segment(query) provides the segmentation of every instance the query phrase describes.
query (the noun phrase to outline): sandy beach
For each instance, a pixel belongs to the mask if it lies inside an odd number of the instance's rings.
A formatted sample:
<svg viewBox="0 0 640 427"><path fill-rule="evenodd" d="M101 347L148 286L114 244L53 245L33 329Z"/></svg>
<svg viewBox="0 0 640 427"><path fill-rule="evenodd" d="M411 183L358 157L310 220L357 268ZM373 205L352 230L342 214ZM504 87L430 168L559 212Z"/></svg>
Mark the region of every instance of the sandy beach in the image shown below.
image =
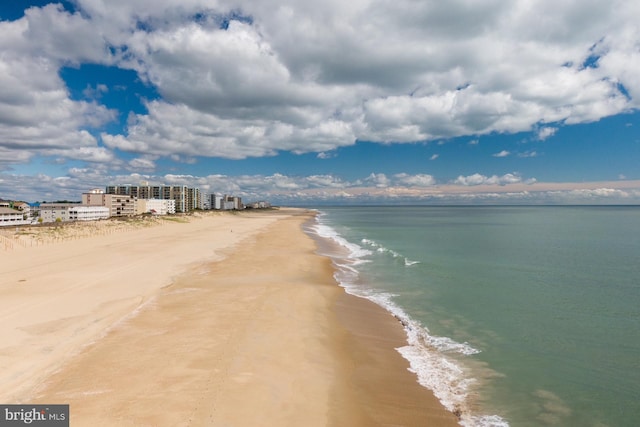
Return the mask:
<svg viewBox="0 0 640 427"><path fill-rule="evenodd" d="M0 254L0 403L70 403L71 425L78 426L365 426L388 425L417 426L457 426L456 416L446 411L429 390L418 385L416 378L395 348L405 344L404 330L394 317L371 302L347 294L334 282L331 261L315 254L315 243L300 227L314 215L304 210L284 209L273 211L192 217L184 221L163 221L113 232L62 238L51 244L11 246Z"/></svg>

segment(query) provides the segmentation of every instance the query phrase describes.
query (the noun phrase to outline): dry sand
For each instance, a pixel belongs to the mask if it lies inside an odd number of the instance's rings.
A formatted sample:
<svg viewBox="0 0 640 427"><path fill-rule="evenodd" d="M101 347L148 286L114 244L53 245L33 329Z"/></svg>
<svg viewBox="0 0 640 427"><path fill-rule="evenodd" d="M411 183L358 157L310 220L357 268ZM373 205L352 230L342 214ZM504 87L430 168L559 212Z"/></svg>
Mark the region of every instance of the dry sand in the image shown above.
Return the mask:
<svg viewBox="0 0 640 427"><path fill-rule="evenodd" d="M315 254L315 242L301 231L301 224L312 215L301 210L283 210L276 212L201 217L185 223L174 223L0 253L0 403L70 403L71 425L78 426L373 426L377 425L450 426L458 424L429 391L418 385L406 362L394 349L404 344L404 331L393 317L372 302L348 295L333 280L331 261Z"/></svg>

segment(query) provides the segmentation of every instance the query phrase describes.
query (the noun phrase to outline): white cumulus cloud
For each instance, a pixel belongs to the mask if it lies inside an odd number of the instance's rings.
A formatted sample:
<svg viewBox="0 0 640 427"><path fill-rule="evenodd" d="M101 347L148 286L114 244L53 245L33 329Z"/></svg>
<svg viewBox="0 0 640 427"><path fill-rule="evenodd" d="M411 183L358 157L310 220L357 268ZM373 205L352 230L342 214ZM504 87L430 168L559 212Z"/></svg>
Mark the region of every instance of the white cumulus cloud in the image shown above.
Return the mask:
<svg viewBox="0 0 640 427"><path fill-rule="evenodd" d="M411 175L404 173L400 174L397 174L393 176L396 185L409 186L427 187L432 186L436 184L435 178L431 175L425 174L421 174Z"/></svg>
<svg viewBox="0 0 640 427"><path fill-rule="evenodd" d="M537 138L542 141L543 141L554 135L557 132L558 128L552 127L541 127L537 132Z"/></svg>
<svg viewBox="0 0 640 427"><path fill-rule="evenodd" d="M161 157L192 163L207 157L234 159L275 156L282 152L317 153L319 158L329 158L334 151L361 141L376 143L408 143L466 137L475 146L483 135L531 131L540 141L552 137L563 126L590 122L640 108L640 52L638 48L640 4L626 0L545 1L506 1L377 0L306 2L292 0L270 1L228 0L74 0L74 14L55 4L29 8L20 20L0 22L0 165L25 164L38 155L59 162L106 163L112 176L124 168L140 167L140 173L151 173ZM86 63L132 70L159 97L143 101L146 111L117 110L102 103L111 93L103 81L91 82L78 100L61 76L63 67L79 67ZM429 174L411 178L375 173L358 181L378 189L395 185L430 186ZM264 179L270 186L295 191L308 183L338 187L345 184L320 174L304 185L291 177L275 174ZM509 177L459 176L461 186L509 182ZM60 179L60 189L69 189L71 178ZM230 191L241 187L241 183L224 182ZM113 126L120 118L128 118L125 128ZM503 158L511 153L506 148L493 155ZM166 179L188 180L177 175Z"/></svg>
<svg viewBox="0 0 640 427"><path fill-rule="evenodd" d="M491 185L502 185L513 184L522 182L522 177L518 174L514 173L510 173L500 176L495 175L487 176L477 173L467 176L458 176L453 182L454 184L466 186ZM534 182L535 181L527 181L529 182Z"/></svg>
<svg viewBox="0 0 640 427"><path fill-rule="evenodd" d="M62 65L89 63L112 65L137 71L139 78L155 87L162 98L149 106L149 113L137 115L125 133L104 133L107 146L134 153L239 158L273 155L276 151L324 152L362 140L377 142L408 142L493 133L533 130L541 123L577 123L593 121L640 106L638 31L638 6L625 0L573 2L465 2L364 0L356 3L334 2L315 4L293 1L272 2L183 0L113 0L108 3L94 0L76 0L77 12L71 14L57 5L30 8L21 20L1 22L2 40L0 115L5 134L16 134L10 142L0 141L5 150L18 146L35 151L41 146L60 145L88 126L100 126L115 117L102 106L72 101L57 73ZM538 129L540 139L551 137L558 127L545 126ZM37 134L26 133L29 123L42 123ZM97 100L105 87L95 86L89 89ZM584 66L588 58L596 56L598 66ZM58 131L46 123L66 124Z"/></svg>

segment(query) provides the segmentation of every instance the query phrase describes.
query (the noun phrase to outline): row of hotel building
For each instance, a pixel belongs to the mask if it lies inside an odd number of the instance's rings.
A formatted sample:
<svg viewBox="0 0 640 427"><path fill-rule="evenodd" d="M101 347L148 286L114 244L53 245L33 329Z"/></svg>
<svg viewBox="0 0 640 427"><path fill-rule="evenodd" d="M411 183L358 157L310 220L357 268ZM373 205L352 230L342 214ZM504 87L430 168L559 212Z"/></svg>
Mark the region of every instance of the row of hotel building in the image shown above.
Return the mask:
<svg viewBox="0 0 640 427"><path fill-rule="evenodd" d="M105 190L94 189L82 194L82 203L43 203L35 207L23 202L0 202L0 226L6 226L39 223L98 220L113 217L123 217L144 214L164 215L210 209L225 210L237 210L245 208L240 197L225 195L208 194L204 195L198 188L192 188L185 186L152 186L145 183L138 186L129 185L115 186L107 186ZM258 202L248 206L254 208L267 208L271 206L268 202Z"/></svg>

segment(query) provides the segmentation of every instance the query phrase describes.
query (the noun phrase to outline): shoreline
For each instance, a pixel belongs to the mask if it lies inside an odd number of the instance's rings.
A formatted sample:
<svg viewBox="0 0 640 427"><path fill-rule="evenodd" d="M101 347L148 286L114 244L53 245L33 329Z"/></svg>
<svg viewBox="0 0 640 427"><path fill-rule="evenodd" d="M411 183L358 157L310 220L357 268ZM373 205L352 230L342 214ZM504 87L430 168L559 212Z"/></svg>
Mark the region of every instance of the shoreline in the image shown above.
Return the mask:
<svg viewBox="0 0 640 427"><path fill-rule="evenodd" d="M407 344L404 329L394 317L373 302L348 294L335 282L331 260L316 253L316 244L302 229L303 223L313 217L313 213L295 210L265 214L276 218L245 232L244 238L217 251L217 258L199 259L171 281L150 292L134 314L131 310L94 342L79 349L41 383L31 403L70 403L72 424L112 425L115 420L120 425L299 425L458 425L456 417L445 409L430 391L418 384L416 376L408 371L408 363L394 348Z"/></svg>

